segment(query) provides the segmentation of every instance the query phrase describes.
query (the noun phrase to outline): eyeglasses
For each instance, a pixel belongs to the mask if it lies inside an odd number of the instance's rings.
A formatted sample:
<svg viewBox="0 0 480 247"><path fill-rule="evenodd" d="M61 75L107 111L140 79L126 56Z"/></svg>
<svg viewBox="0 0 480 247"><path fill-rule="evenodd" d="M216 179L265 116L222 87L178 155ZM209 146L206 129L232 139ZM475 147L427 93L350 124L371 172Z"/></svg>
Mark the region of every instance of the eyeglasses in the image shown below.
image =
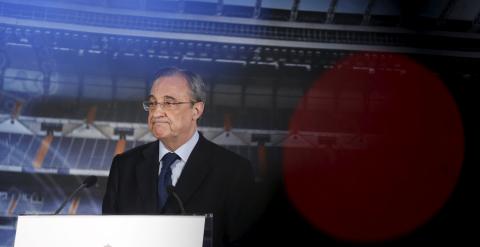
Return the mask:
<svg viewBox="0 0 480 247"><path fill-rule="evenodd" d="M162 108L164 110L172 110L176 108L177 108L178 105L185 104L192 104L192 105L198 102L199 101L177 102L165 101L165 102L145 101L142 102L143 108L147 112L155 110L157 107L158 106Z"/></svg>

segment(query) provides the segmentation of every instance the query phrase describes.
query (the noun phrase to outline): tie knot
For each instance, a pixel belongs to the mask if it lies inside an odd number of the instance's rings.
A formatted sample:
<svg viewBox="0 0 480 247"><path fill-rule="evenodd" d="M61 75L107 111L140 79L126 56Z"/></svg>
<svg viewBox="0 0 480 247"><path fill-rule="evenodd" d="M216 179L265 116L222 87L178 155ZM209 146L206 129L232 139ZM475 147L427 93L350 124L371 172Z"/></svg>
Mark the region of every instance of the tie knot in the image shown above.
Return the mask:
<svg viewBox="0 0 480 247"><path fill-rule="evenodd" d="M171 166L176 160L180 158L176 153L170 152L163 156L161 160L162 160L162 168L164 167L166 168Z"/></svg>

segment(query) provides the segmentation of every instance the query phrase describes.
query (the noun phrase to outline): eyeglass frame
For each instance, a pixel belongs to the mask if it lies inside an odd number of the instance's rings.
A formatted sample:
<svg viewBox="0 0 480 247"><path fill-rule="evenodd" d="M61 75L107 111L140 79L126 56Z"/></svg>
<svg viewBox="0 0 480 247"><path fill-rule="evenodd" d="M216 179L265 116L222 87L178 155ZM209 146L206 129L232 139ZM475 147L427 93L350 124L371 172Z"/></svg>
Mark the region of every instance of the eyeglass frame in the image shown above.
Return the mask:
<svg viewBox="0 0 480 247"><path fill-rule="evenodd" d="M193 101L173 102L166 101L162 102L156 102L158 101L152 102L148 100L144 100L146 101L142 101L142 104L143 108L146 112L150 112L150 110L154 110L158 106L159 106L164 110L172 110L173 107L177 105L184 104L191 104L192 106L196 103L200 102L202 101ZM153 107L148 105L150 104L154 104L154 108L152 109L150 108ZM165 106L168 106L166 109Z"/></svg>

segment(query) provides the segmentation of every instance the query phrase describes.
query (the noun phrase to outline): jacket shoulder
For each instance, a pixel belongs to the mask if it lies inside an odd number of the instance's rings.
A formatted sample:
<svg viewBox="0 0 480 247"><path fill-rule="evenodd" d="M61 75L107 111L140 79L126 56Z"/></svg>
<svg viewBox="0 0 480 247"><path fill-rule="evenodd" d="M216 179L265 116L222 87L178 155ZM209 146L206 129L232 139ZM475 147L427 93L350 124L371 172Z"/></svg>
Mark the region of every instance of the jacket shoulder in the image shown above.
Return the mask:
<svg viewBox="0 0 480 247"><path fill-rule="evenodd" d="M213 157L215 157L215 160L230 163L245 164L249 164L250 162L249 160L242 156L228 149L210 141L206 139L205 138L206 145L208 145L212 152Z"/></svg>

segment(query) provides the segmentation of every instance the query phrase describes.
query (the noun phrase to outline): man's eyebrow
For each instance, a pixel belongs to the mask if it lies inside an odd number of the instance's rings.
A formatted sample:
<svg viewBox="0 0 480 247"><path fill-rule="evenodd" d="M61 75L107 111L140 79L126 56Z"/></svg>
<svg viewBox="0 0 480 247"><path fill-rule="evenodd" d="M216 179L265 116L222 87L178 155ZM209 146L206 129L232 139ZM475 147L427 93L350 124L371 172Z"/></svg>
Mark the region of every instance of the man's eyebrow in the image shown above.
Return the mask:
<svg viewBox="0 0 480 247"><path fill-rule="evenodd" d="M147 100L156 100L156 99L153 95L149 95L147 98Z"/></svg>
<svg viewBox="0 0 480 247"><path fill-rule="evenodd" d="M176 98L172 96L166 95L167 96L163 96L163 100L165 101L166 100L176 101L177 100ZM157 101L156 97L153 95L149 95L147 98L147 100L153 100Z"/></svg>
<svg viewBox="0 0 480 247"><path fill-rule="evenodd" d="M165 101L166 100L178 100L174 97L170 96L167 95L163 97Z"/></svg>

